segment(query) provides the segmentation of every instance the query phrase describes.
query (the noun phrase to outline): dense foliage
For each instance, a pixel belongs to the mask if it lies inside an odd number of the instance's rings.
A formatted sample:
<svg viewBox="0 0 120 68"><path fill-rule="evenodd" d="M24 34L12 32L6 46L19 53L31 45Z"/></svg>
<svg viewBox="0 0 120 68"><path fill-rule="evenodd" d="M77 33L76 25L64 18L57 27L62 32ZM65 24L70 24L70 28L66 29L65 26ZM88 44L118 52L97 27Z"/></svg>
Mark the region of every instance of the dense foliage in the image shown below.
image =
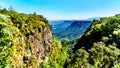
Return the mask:
<svg viewBox="0 0 120 68"><path fill-rule="evenodd" d="M82 35L77 44L76 43L74 50L73 48L74 53L70 56L70 60L68 60L68 68L119 68L120 66L120 15L116 15L111 17L106 18L102 18L99 20L94 20L94 21L89 28L85 33L86 34Z"/></svg>
<svg viewBox="0 0 120 68"><path fill-rule="evenodd" d="M119 68L120 66L120 16L119 14L111 17L106 18L102 18L99 20L94 20L93 22L85 33L77 40L78 39L73 40L69 40L69 42L65 40L59 41L55 39L50 30L51 27L49 25L47 20L42 16L35 13L33 14L29 14L19 13L13 10L0 9L0 68ZM79 28L74 26L76 25L70 25L75 29ZM71 54L72 50L68 48L73 48L73 54L72 52ZM73 45L75 44L75 47L71 46L72 45ZM76 45L75 43L76 41L77 43Z"/></svg>
<svg viewBox="0 0 120 68"><path fill-rule="evenodd" d="M41 68L64 68L64 65L68 56L67 51L67 49L66 42L62 42L58 41L55 39L53 41L52 49L49 56L49 61L47 62L42 62L42 63L40 67Z"/></svg>
<svg viewBox="0 0 120 68"><path fill-rule="evenodd" d="M19 13L13 10L1 9L0 10L0 68L42 68L52 68L50 67L56 68L60 68L64 67L64 64L68 56L67 53L67 47L65 42L61 42L56 40L57 39L51 38L52 34L50 31L50 27L47 20L41 15L37 15L36 13L32 14L29 14Z"/></svg>
<svg viewBox="0 0 120 68"><path fill-rule="evenodd" d="M52 30L56 38L59 40L66 42L68 46L68 52L69 54L72 53L72 48L74 48L74 46L77 42L77 40L81 34L82 35L85 31L86 29L87 31L87 29L92 22L93 21L89 21L75 20L55 20L51 21L51 19L49 22L52 26Z"/></svg>

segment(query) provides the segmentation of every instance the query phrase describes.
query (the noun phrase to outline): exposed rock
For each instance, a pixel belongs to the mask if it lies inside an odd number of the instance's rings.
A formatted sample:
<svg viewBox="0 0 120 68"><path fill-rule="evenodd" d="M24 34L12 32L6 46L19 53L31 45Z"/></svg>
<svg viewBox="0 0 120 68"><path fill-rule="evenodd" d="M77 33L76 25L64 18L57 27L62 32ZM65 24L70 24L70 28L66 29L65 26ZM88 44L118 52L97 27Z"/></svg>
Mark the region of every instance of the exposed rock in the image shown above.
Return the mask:
<svg viewBox="0 0 120 68"><path fill-rule="evenodd" d="M50 50L52 43L52 34L49 28L45 27L42 31L42 28L40 33L38 29L34 29L36 30L32 31L32 35L30 35L28 41L30 44L32 54L35 56L35 59L40 60L45 60L43 58L47 56L49 55L47 54L51 51Z"/></svg>
<svg viewBox="0 0 120 68"><path fill-rule="evenodd" d="M40 63L44 61L48 62L48 58L47 58L51 49L52 41L52 34L50 30L50 28L48 24L46 19L39 15L27 14L18 13L14 11L10 11L4 10L4 13L3 10L0 10L0 51L0 68L10 68L8 67L17 68L39 68Z"/></svg>

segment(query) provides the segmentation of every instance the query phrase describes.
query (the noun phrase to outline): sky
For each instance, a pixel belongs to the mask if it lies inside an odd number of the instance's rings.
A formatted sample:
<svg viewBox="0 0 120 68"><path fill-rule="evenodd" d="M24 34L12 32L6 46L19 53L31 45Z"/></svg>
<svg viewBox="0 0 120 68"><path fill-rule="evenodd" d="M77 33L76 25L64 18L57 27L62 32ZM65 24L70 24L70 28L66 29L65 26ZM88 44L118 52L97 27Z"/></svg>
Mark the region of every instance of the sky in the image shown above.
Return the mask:
<svg viewBox="0 0 120 68"><path fill-rule="evenodd" d="M9 8L11 6L17 11L23 13L31 13L36 12L38 14L42 15L48 19L49 20L64 20L75 19L73 20L85 19L95 17L105 17L115 15L115 14L119 14L120 12L120 0L0 0L0 6L4 7L5 8Z"/></svg>

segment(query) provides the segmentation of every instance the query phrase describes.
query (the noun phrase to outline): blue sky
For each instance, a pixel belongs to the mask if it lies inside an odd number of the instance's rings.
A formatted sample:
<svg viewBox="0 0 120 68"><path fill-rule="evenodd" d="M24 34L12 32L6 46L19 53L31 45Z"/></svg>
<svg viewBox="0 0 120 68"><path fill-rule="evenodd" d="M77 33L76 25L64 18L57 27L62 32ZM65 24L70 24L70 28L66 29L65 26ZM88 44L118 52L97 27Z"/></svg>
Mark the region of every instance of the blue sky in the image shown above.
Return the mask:
<svg viewBox="0 0 120 68"><path fill-rule="evenodd" d="M37 12L35 13L40 14L44 16L48 19L84 19L94 17L98 17L111 16L117 14L119 14L120 12L120 0L0 0L0 5L3 7L7 8L11 6L17 11L19 12L26 13L30 13Z"/></svg>

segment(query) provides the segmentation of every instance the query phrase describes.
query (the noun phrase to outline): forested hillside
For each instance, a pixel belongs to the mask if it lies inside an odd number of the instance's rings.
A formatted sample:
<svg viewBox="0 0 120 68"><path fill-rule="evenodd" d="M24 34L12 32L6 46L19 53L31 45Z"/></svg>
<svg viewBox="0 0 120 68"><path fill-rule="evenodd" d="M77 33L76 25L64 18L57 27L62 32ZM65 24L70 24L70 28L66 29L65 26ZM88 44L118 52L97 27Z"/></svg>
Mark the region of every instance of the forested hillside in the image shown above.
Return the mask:
<svg viewBox="0 0 120 68"><path fill-rule="evenodd" d="M102 18L99 20L94 20L94 21L89 28L85 33L86 34L82 35L77 44L76 43L74 50L73 48L74 53L70 55L70 59L68 61L68 68L119 68L120 66L120 16L119 14L117 15L106 18Z"/></svg>
<svg viewBox="0 0 120 68"><path fill-rule="evenodd" d="M0 9L0 68L119 68L120 66L120 16L119 14L114 16L103 18L99 20L94 20L90 26L81 37L79 34L80 38L76 42L78 43L73 46L75 46L72 50L74 51L69 51L69 44L71 44L75 42L70 39L69 40L71 41L67 42L64 40L60 41L55 39L54 35L51 31L51 27L48 23L48 22L42 15L38 15L35 13L31 14L19 13L14 10ZM79 29L79 27L74 27L77 25L81 25L81 23L75 23L70 26L75 28L74 29ZM72 29L70 29L66 31L70 31ZM82 26L80 27L84 27L86 26ZM73 30L70 32L74 32Z"/></svg>
<svg viewBox="0 0 120 68"><path fill-rule="evenodd" d="M66 28L65 28L62 30L54 33L56 38L61 40L65 40L68 41L78 39L78 37L84 33L86 31L84 30L88 30L87 29L91 23L93 21L82 21L78 20L74 20L70 22L72 23ZM66 23L66 22L65 21L65 23ZM64 25L63 24L63 26L64 26Z"/></svg>
<svg viewBox="0 0 120 68"><path fill-rule="evenodd" d="M47 20L41 15L37 15L36 13L30 14L19 13L13 10L14 9L10 10L4 9L0 9L0 68L47 68L45 67L54 68L62 68L66 60L67 56L67 49L65 43L61 42L56 40L52 34L50 27Z"/></svg>

